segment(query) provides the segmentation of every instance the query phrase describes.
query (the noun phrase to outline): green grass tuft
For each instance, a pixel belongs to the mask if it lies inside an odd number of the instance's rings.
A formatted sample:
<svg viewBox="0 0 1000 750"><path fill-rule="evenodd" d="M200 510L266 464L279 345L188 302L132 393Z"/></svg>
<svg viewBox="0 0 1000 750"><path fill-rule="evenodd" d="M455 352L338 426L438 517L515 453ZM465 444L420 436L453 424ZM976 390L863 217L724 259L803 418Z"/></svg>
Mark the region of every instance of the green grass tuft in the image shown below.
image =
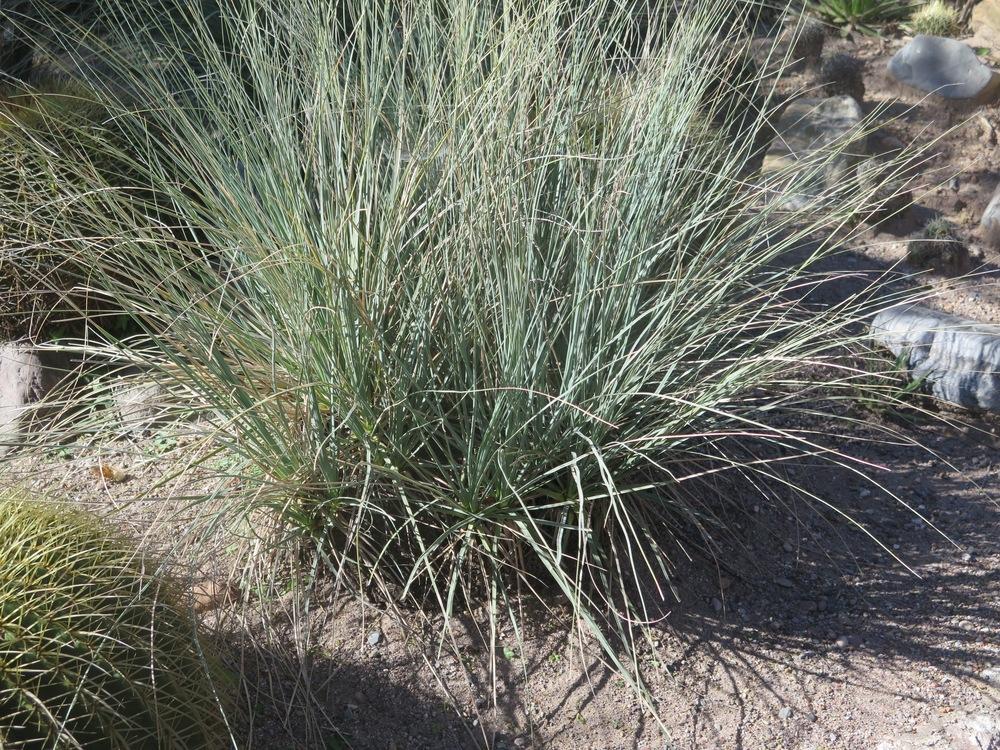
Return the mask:
<svg viewBox="0 0 1000 750"><path fill-rule="evenodd" d="M349 25L322 0L260 0L249 9L220 3L221 15L205 17L199 4L176 0L176 10L148 29L123 26L101 60L115 75L91 74L134 154L129 171L159 196L154 210L132 190L66 180L58 197L34 195L43 210L68 201L85 209L86 226L53 220L54 246L88 272L80 284L131 315L146 336L79 344L87 356L145 365L201 415L205 441L236 456L240 491L227 484L225 517L250 529L259 554L247 567L289 558L355 589L392 591L452 618L464 606L484 605L494 648L499 619L519 623L517 595L561 596L618 669L639 687L635 640L672 600L677 556L720 554L719 488L729 480L745 489L784 481L777 463L752 457L751 443L783 456L822 455L842 462L788 422L831 394L848 393L858 371L836 366L844 349L863 350L856 324L871 312L871 294L821 309L802 302L803 291L820 282L811 268L872 195L847 178L791 214L758 185L751 166L772 134L774 81L750 64L750 40L733 21L733 1L702 2L654 5L638 52L618 44L634 21L617 3L438 3L350 4ZM806 194L859 134L795 162L788 189ZM806 374L829 366L834 374L817 382Z"/></svg>

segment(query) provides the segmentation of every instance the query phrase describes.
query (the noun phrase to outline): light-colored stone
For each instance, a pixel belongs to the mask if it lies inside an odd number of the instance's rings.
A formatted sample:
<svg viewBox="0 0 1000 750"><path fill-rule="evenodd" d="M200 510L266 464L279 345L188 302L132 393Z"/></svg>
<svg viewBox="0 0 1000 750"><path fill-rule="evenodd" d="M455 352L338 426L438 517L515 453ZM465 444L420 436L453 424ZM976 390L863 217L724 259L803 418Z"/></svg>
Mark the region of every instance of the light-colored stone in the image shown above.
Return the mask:
<svg viewBox="0 0 1000 750"><path fill-rule="evenodd" d="M980 60L973 49L963 43L948 38L918 35L894 55L888 66L889 73L899 82L922 91L934 94L948 100L986 104L997 100L1000 95L1000 77Z"/></svg>
<svg viewBox="0 0 1000 750"><path fill-rule="evenodd" d="M66 358L58 353L37 348L25 343L10 342L0 345L0 455L4 454L20 441L26 431L33 427L38 421L52 413L52 408L42 406L41 402L60 382L66 374Z"/></svg>
<svg viewBox="0 0 1000 750"><path fill-rule="evenodd" d="M995 249L1000 249L1000 186L998 186L986 208L981 218L980 225L984 241Z"/></svg>
<svg viewBox="0 0 1000 750"><path fill-rule="evenodd" d="M988 45L1000 45L1000 0L981 0L973 9L970 19L970 26L976 37Z"/></svg>
<svg viewBox="0 0 1000 750"><path fill-rule="evenodd" d="M776 135L765 157L762 171L765 179L765 184L780 200L784 208L796 210L804 207L817 196L844 183L866 152L866 144L860 136L859 128L863 115L860 105L848 95L822 99L802 98L791 102L785 109L776 128ZM804 175L816 171L816 177L803 180ZM822 170L816 168L825 160Z"/></svg>
<svg viewBox="0 0 1000 750"><path fill-rule="evenodd" d="M198 613L210 611L230 604L237 598L238 592L234 586L228 583L221 583L213 579L204 579L193 584L192 591L194 611Z"/></svg>
<svg viewBox="0 0 1000 750"><path fill-rule="evenodd" d="M116 414L124 429L139 431L156 427L164 422L167 392L157 381L141 379L127 379L113 390L113 397Z"/></svg>
<svg viewBox="0 0 1000 750"><path fill-rule="evenodd" d="M932 394L938 398L967 408L1000 411L1000 327L960 318L916 305L891 307L876 315L870 327L875 342L887 348L896 356L904 355L911 377L925 380Z"/></svg>

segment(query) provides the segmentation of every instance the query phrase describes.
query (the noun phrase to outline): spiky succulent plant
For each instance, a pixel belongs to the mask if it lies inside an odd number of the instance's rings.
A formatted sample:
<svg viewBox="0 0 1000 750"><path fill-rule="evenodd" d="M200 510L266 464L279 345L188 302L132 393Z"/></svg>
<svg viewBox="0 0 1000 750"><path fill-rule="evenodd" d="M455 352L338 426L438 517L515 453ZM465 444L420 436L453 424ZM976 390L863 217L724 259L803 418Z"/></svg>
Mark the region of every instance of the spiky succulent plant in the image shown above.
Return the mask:
<svg viewBox="0 0 1000 750"><path fill-rule="evenodd" d="M940 0L931 0L920 7L912 16L908 25L908 30L915 34L922 34L934 36L948 37L956 35L960 30L961 25L959 10Z"/></svg>
<svg viewBox="0 0 1000 750"><path fill-rule="evenodd" d="M947 275L959 275L969 272L971 265L971 257L967 244L960 239L957 228L950 222L942 218L936 218L928 223L918 237L910 241L907 246L907 261L918 268L930 270Z"/></svg>
<svg viewBox="0 0 1000 750"><path fill-rule="evenodd" d="M807 68L815 68L820 65L827 34L827 27L817 19L810 18L805 20L795 37L792 49L792 57L797 60L802 60Z"/></svg>
<svg viewBox="0 0 1000 750"><path fill-rule="evenodd" d="M213 677L218 671L204 655L196 637L193 620L183 604L175 583L153 574L153 566L123 539L82 513L5 494L0 500L0 748L7 750L54 750L68 747L95 750L189 750L226 747L225 725Z"/></svg>
<svg viewBox="0 0 1000 750"><path fill-rule="evenodd" d="M863 101L866 89L863 76L864 64L856 57L846 53L837 53L824 60L821 64L819 74L824 93L828 96L838 96L847 95L852 97L859 102Z"/></svg>

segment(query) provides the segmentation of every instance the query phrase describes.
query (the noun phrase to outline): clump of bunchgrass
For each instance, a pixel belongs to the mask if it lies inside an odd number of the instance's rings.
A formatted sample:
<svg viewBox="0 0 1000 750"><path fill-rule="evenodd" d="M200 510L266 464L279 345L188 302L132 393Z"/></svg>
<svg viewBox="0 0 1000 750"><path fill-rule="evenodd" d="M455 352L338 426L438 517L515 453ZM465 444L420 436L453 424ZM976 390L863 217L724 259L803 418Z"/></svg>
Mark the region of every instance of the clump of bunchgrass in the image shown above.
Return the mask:
<svg viewBox="0 0 1000 750"><path fill-rule="evenodd" d="M205 654L195 632L195 624L175 582L154 574L154 566L116 534L81 512L30 501L8 492L0 500L0 746L14 750L73 747L101 750L131 750L139 747L184 750L213 750L228 744L228 733L213 679L221 674Z"/></svg>
<svg viewBox="0 0 1000 750"><path fill-rule="evenodd" d="M821 282L809 269L832 248L824 239L810 258L791 254L812 237L832 237L871 196L847 178L790 215L744 177L770 119L771 79L758 72L732 79L718 71L746 69L751 40L732 28L732 1L684 3L681 22L674 22L675 3L656 4L646 20L659 42L624 60L606 55L631 19L614 3L497 4L410 2L393 10L356 3L347 29L321 0L260 0L251 15L226 4L210 19L197 4L176 0L177 10L152 29L124 28L101 61L115 76L92 72L135 156L131 169L160 196L156 221L134 192L101 182L36 196L43 207L67 201L86 209L88 227L53 221L51 246L88 269L80 284L130 313L148 335L79 345L87 354L145 366L198 411L205 440L237 457L224 514L258 533L257 548L333 576L341 584L436 606L447 623L460 607L485 604L493 649L500 617L518 623L517 594L562 595L613 664L638 688L634 641L673 596L672 561L693 537L719 551L715 506L720 475L778 482L775 465L749 457L745 445L761 440L788 455L830 455L787 420L852 380L854 369L814 382L802 373L832 364L856 343L852 327L870 311L865 294L819 311L797 301L803 289ZM811 184L859 135L855 132L794 164L789 190Z"/></svg>

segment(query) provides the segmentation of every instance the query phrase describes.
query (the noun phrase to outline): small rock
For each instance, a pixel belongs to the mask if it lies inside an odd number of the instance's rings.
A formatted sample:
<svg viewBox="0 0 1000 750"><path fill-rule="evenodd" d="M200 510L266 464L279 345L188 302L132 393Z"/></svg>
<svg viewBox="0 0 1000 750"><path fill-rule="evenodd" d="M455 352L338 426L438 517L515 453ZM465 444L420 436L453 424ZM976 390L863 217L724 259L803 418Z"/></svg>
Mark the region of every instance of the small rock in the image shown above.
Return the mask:
<svg viewBox="0 0 1000 750"><path fill-rule="evenodd" d="M988 245L994 249L1000 249L1000 185L998 185L981 217L980 224L983 239Z"/></svg>
<svg viewBox="0 0 1000 750"><path fill-rule="evenodd" d="M722 612L723 608L723 603L716 597L711 598L711 605L713 609L716 613Z"/></svg>
<svg viewBox="0 0 1000 750"><path fill-rule="evenodd" d="M228 583L221 583L212 579L204 579L193 584L192 588L193 606L196 613L207 612L229 604L236 599L237 591L234 586Z"/></svg>
<svg viewBox="0 0 1000 750"><path fill-rule="evenodd" d="M378 630L374 630L369 633L366 640L368 646L373 647L377 645L381 641L382 637L382 633Z"/></svg>
<svg viewBox="0 0 1000 750"><path fill-rule="evenodd" d="M850 645L850 639L846 636L841 636L836 639L835 644L837 648L844 649L848 648Z"/></svg>
<svg viewBox="0 0 1000 750"><path fill-rule="evenodd" d="M1000 687L1000 668L996 667L992 667L982 670L978 675L985 681L997 687Z"/></svg>
<svg viewBox="0 0 1000 750"><path fill-rule="evenodd" d="M804 715L806 720L811 723L815 723L817 720L817 715L811 711L809 711Z"/></svg>
<svg viewBox="0 0 1000 750"><path fill-rule="evenodd" d="M787 578L778 576L774 578L774 583L784 588L794 588L794 583Z"/></svg>
<svg viewBox="0 0 1000 750"><path fill-rule="evenodd" d="M113 389L113 401L116 415L125 430L140 432L163 424L167 398L167 392L160 384L152 380L139 380L127 379Z"/></svg>
<svg viewBox="0 0 1000 750"><path fill-rule="evenodd" d="M785 706L780 709L778 713L779 718L783 720L788 720L792 715L792 707Z"/></svg>
<svg viewBox="0 0 1000 750"><path fill-rule="evenodd" d="M793 545L789 542L786 541L782 546L783 550L787 553L791 553L795 550L794 549Z"/></svg>
<svg viewBox="0 0 1000 750"><path fill-rule="evenodd" d="M983 105L995 101L1000 91L1000 77L980 61L974 50L961 42L941 37L918 35L890 59L888 68L891 75L901 83L949 100L964 100Z"/></svg>

